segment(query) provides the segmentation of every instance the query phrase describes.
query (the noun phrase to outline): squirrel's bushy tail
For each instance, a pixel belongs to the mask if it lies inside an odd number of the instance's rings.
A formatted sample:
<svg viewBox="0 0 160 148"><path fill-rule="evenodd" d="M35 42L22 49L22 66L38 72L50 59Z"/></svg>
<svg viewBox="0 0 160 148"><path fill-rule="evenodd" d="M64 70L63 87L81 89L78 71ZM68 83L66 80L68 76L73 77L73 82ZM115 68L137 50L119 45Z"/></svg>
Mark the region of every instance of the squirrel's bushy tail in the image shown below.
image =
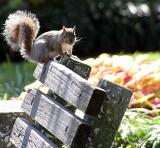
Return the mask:
<svg viewBox="0 0 160 148"><path fill-rule="evenodd" d="M25 54L27 54L31 49L32 44L37 35L37 34L39 30L39 22L35 15L29 12L25 11L17 11L14 13L9 15L8 18L5 23L4 28L3 34L5 38L5 39L12 49L20 49L22 55Z"/></svg>

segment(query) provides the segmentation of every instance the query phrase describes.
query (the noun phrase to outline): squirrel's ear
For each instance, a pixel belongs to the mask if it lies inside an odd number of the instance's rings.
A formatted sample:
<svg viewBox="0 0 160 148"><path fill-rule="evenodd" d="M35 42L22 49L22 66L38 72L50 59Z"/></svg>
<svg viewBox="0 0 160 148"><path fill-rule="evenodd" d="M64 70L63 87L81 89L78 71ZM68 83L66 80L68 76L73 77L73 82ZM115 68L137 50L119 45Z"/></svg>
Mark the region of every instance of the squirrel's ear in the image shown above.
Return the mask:
<svg viewBox="0 0 160 148"><path fill-rule="evenodd" d="M64 25L62 28L63 32L66 32L66 29Z"/></svg>
<svg viewBox="0 0 160 148"><path fill-rule="evenodd" d="M75 35L76 26L74 26L73 28L73 32Z"/></svg>

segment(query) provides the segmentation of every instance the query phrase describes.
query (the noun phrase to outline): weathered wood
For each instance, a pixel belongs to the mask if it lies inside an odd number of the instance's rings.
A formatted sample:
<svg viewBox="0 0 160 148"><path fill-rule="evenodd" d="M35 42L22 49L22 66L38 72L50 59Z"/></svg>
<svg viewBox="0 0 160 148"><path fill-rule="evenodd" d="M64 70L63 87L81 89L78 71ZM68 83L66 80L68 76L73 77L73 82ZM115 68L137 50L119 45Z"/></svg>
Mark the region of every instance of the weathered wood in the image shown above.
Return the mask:
<svg viewBox="0 0 160 148"><path fill-rule="evenodd" d="M75 59L74 58L69 56L70 55L65 54L60 61L60 64L66 65L65 66L73 71L85 79L88 79L89 75L91 71L91 67L83 63L82 61Z"/></svg>
<svg viewBox="0 0 160 148"><path fill-rule="evenodd" d="M72 146L74 140L74 144L79 142L79 148L83 147L86 141L84 140L87 136L89 133L89 129L90 129L86 122L83 121L70 112L57 102L53 99L44 94L37 90L31 90L27 95L24 100L22 106L23 111L30 115L32 117L39 123L58 138L60 140L65 144ZM85 133L84 131L85 128Z"/></svg>
<svg viewBox="0 0 160 148"><path fill-rule="evenodd" d="M18 117L14 125L11 135L10 140L16 147L27 148L58 148L56 145L51 142L45 137L34 127L28 123L26 121L19 118Z"/></svg>
<svg viewBox="0 0 160 148"><path fill-rule="evenodd" d="M41 64L38 65L34 73L34 76L47 86L54 92L59 96L80 110L84 112L85 112L88 110L88 106L90 102L95 102L95 100L97 104L94 107L95 110L98 110L101 105L103 101L103 97L102 97L105 91L104 90L89 84L89 82L78 75L71 70L60 64L55 62L50 62L44 66ZM100 95L98 96L96 96L96 97L93 95L98 94Z"/></svg>
<svg viewBox="0 0 160 148"><path fill-rule="evenodd" d="M102 79L99 83L98 86L99 86L105 90L106 90L106 98L101 108L101 112L99 113L98 118L94 118L91 123L92 129L90 137L89 136L90 141L87 147L92 148L110 148L122 119L130 100L132 93L130 90L113 83L110 82L106 80Z"/></svg>
<svg viewBox="0 0 160 148"><path fill-rule="evenodd" d="M88 79L91 69L91 67L85 64L80 60L79 61L76 57L76 59L73 57L68 56L70 55L65 54L64 55L61 59L59 63L62 64L73 71L73 72L77 73L77 74L85 79ZM57 93L51 92L53 91L49 89L48 94L51 98L52 97L56 98L56 100L68 109L73 112L75 111L75 107L70 104L60 97L55 94Z"/></svg>

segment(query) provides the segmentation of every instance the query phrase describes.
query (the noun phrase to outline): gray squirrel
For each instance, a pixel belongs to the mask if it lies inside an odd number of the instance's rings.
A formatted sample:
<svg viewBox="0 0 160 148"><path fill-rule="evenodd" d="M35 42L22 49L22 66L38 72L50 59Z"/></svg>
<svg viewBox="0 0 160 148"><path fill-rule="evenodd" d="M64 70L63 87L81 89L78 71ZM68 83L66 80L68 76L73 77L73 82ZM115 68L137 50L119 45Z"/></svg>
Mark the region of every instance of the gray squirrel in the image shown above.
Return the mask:
<svg viewBox="0 0 160 148"><path fill-rule="evenodd" d="M40 27L39 22L35 15L30 12L24 11L17 11L14 13L9 15L8 18L5 23L4 27L3 36L4 36L7 43L13 50L19 50L22 56L32 62L37 63L45 63L49 61L47 60L54 59L59 56L63 56L64 52L72 56L72 51L73 47L76 42L76 40L75 27L71 28L67 28L63 26L61 30L54 30L46 32L37 37L38 32Z"/></svg>

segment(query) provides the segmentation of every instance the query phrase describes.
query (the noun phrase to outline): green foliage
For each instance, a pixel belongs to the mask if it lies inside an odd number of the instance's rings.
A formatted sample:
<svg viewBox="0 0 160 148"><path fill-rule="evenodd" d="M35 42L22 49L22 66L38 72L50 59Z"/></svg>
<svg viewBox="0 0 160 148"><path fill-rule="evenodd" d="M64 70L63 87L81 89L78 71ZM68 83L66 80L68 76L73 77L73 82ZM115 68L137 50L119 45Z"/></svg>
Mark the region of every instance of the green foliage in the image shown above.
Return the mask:
<svg viewBox="0 0 160 148"><path fill-rule="evenodd" d="M121 124L117 135L115 139L115 141L112 147L115 148L119 147L122 148L158 148L160 145L160 118L159 116L154 118L149 117L146 115L142 113L134 112L130 110L128 110L125 115Z"/></svg>
<svg viewBox="0 0 160 148"><path fill-rule="evenodd" d="M21 93L25 85L29 83L33 82L34 79L32 75L34 71L35 65L29 63L13 64L9 62L10 63L4 63L0 65L0 98L4 99L5 100L10 99L10 97L17 96Z"/></svg>
<svg viewBox="0 0 160 148"><path fill-rule="evenodd" d="M140 52L136 52L131 54L127 54L121 53L117 55L128 55L134 57L132 58L137 58L139 56L145 56L145 59L148 61L158 60L160 56L160 52L148 52L144 53Z"/></svg>

